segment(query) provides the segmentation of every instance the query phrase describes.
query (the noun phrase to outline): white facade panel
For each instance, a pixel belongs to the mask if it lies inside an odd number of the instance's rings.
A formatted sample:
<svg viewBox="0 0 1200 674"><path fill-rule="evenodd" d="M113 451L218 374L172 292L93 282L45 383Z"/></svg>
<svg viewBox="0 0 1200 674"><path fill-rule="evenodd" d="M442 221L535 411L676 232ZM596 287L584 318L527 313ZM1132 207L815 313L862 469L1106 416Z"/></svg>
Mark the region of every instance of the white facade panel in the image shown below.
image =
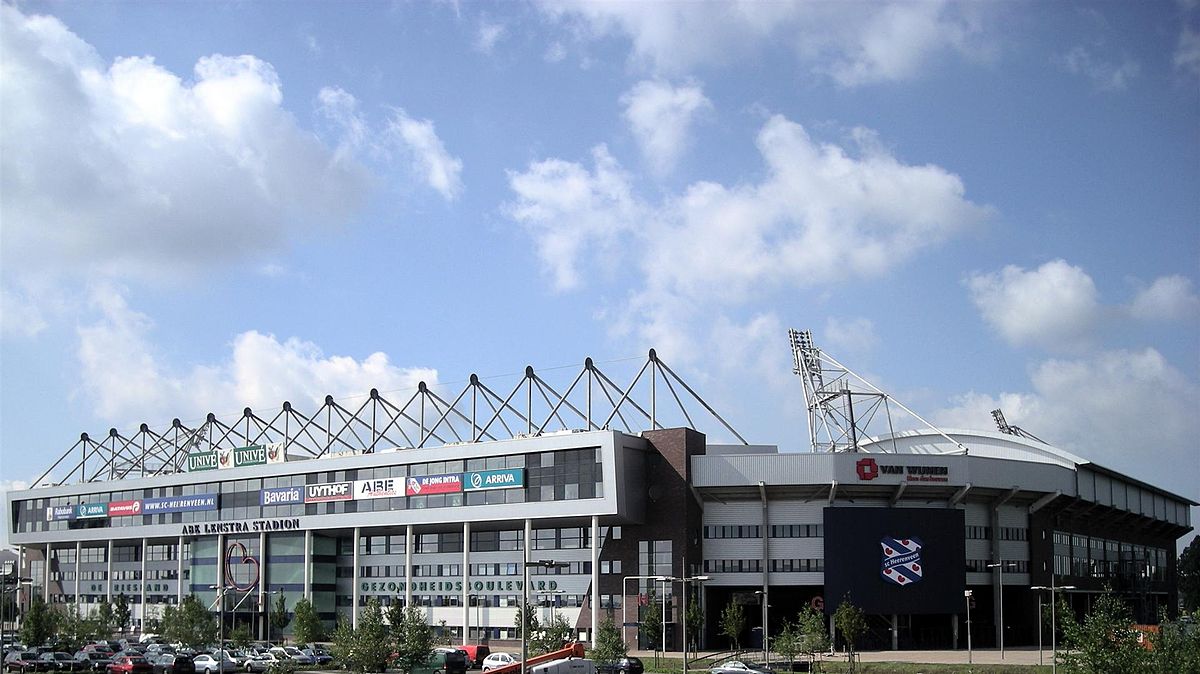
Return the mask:
<svg viewBox="0 0 1200 674"><path fill-rule="evenodd" d="M769 524L819 524L823 522L823 510L826 502L808 502L792 500L770 500L768 518Z"/></svg>
<svg viewBox="0 0 1200 674"><path fill-rule="evenodd" d="M1077 475L1077 482L1078 496L1083 499L1090 501L1095 501L1095 473L1085 470L1080 470Z"/></svg>
<svg viewBox="0 0 1200 674"><path fill-rule="evenodd" d="M771 538L769 545L770 559L814 559L823 558L824 552L824 540L822 536L813 538Z"/></svg>
<svg viewBox="0 0 1200 674"><path fill-rule="evenodd" d="M968 526L990 526L990 519L989 510L986 504L980 503L968 502L963 509L964 511L964 524Z"/></svg>
<svg viewBox="0 0 1200 674"><path fill-rule="evenodd" d="M1008 505L1002 505L997 512L1000 527L1005 527L1028 528L1028 512L1026 508Z"/></svg>
<svg viewBox="0 0 1200 674"><path fill-rule="evenodd" d="M754 525L760 525L762 520L762 507L760 501L738 501L724 503L706 502L703 513L703 526Z"/></svg>

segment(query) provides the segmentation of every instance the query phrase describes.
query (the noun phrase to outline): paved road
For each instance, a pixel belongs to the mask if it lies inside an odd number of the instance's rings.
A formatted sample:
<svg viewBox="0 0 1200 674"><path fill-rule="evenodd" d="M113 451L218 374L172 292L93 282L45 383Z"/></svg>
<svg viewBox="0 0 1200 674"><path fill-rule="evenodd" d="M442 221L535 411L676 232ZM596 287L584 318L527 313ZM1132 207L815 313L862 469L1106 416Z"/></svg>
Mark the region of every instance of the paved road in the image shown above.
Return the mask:
<svg viewBox="0 0 1200 674"><path fill-rule="evenodd" d="M946 664L968 664L968 652L964 650L902 650L900 651L872 651L860 652L860 662L892 662ZM971 661L980 664L998 664L1035 665L1039 664L1039 651L1035 648L1007 648L1002 659L999 649L975 649L971 654ZM630 651L648 663L652 662L655 654L651 651ZM1052 661L1052 652L1047 649L1042 652L1042 664L1049 665ZM761 653L745 653L744 658L761 663ZM833 656L824 656L827 661L846 661L843 653ZM667 657L679 657L680 653L668 653ZM712 664L717 664L725 659L715 659Z"/></svg>

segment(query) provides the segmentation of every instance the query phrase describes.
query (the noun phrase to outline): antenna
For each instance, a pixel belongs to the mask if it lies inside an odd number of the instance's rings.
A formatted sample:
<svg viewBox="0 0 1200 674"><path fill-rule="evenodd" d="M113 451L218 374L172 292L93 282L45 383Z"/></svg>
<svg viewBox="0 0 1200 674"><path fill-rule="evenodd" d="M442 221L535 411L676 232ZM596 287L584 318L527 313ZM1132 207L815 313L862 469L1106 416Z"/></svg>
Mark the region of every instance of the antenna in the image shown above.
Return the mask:
<svg viewBox="0 0 1200 674"><path fill-rule="evenodd" d="M886 432L895 440L891 407L895 406L918 421L931 431L941 436L955 445L955 452L968 453L968 448L927 421L919 415L867 381L815 346L810 332L791 329L788 334L794 358L794 372L802 379L808 411L808 422L811 445L814 452L858 452L862 441L881 434L882 430L873 433L869 430L886 422Z"/></svg>

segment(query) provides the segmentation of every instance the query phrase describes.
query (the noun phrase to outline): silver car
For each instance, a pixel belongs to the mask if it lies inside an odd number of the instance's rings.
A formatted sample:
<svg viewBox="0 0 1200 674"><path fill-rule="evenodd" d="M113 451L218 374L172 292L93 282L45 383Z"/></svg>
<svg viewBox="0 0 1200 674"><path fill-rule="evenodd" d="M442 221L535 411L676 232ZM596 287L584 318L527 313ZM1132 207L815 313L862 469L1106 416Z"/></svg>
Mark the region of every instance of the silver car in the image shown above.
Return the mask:
<svg viewBox="0 0 1200 674"><path fill-rule="evenodd" d="M751 663L735 660L731 660L725 662L710 669L710 674L773 674L770 670Z"/></svg>

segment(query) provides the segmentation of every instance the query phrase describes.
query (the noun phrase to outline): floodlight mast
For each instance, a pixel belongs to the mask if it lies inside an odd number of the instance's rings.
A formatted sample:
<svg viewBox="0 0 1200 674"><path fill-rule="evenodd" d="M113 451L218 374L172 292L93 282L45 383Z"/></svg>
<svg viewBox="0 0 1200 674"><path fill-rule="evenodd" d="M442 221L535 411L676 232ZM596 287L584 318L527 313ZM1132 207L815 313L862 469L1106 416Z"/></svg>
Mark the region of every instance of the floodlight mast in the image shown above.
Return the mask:
<svg viewBox="0 0 1200 674"><path fill-rule="evenodd" d="M895 438L891 406L895 406L919 422L927 429L949 441L955 448L944 453L968 453L968 448L815 346L810 331L790 329L789 337L794 359L794 373L800 377L803 383L808 413L807 417L812 452L858 452L862 441L881 434L869 432L881 410L885 418L888 436Z"/></svg>

